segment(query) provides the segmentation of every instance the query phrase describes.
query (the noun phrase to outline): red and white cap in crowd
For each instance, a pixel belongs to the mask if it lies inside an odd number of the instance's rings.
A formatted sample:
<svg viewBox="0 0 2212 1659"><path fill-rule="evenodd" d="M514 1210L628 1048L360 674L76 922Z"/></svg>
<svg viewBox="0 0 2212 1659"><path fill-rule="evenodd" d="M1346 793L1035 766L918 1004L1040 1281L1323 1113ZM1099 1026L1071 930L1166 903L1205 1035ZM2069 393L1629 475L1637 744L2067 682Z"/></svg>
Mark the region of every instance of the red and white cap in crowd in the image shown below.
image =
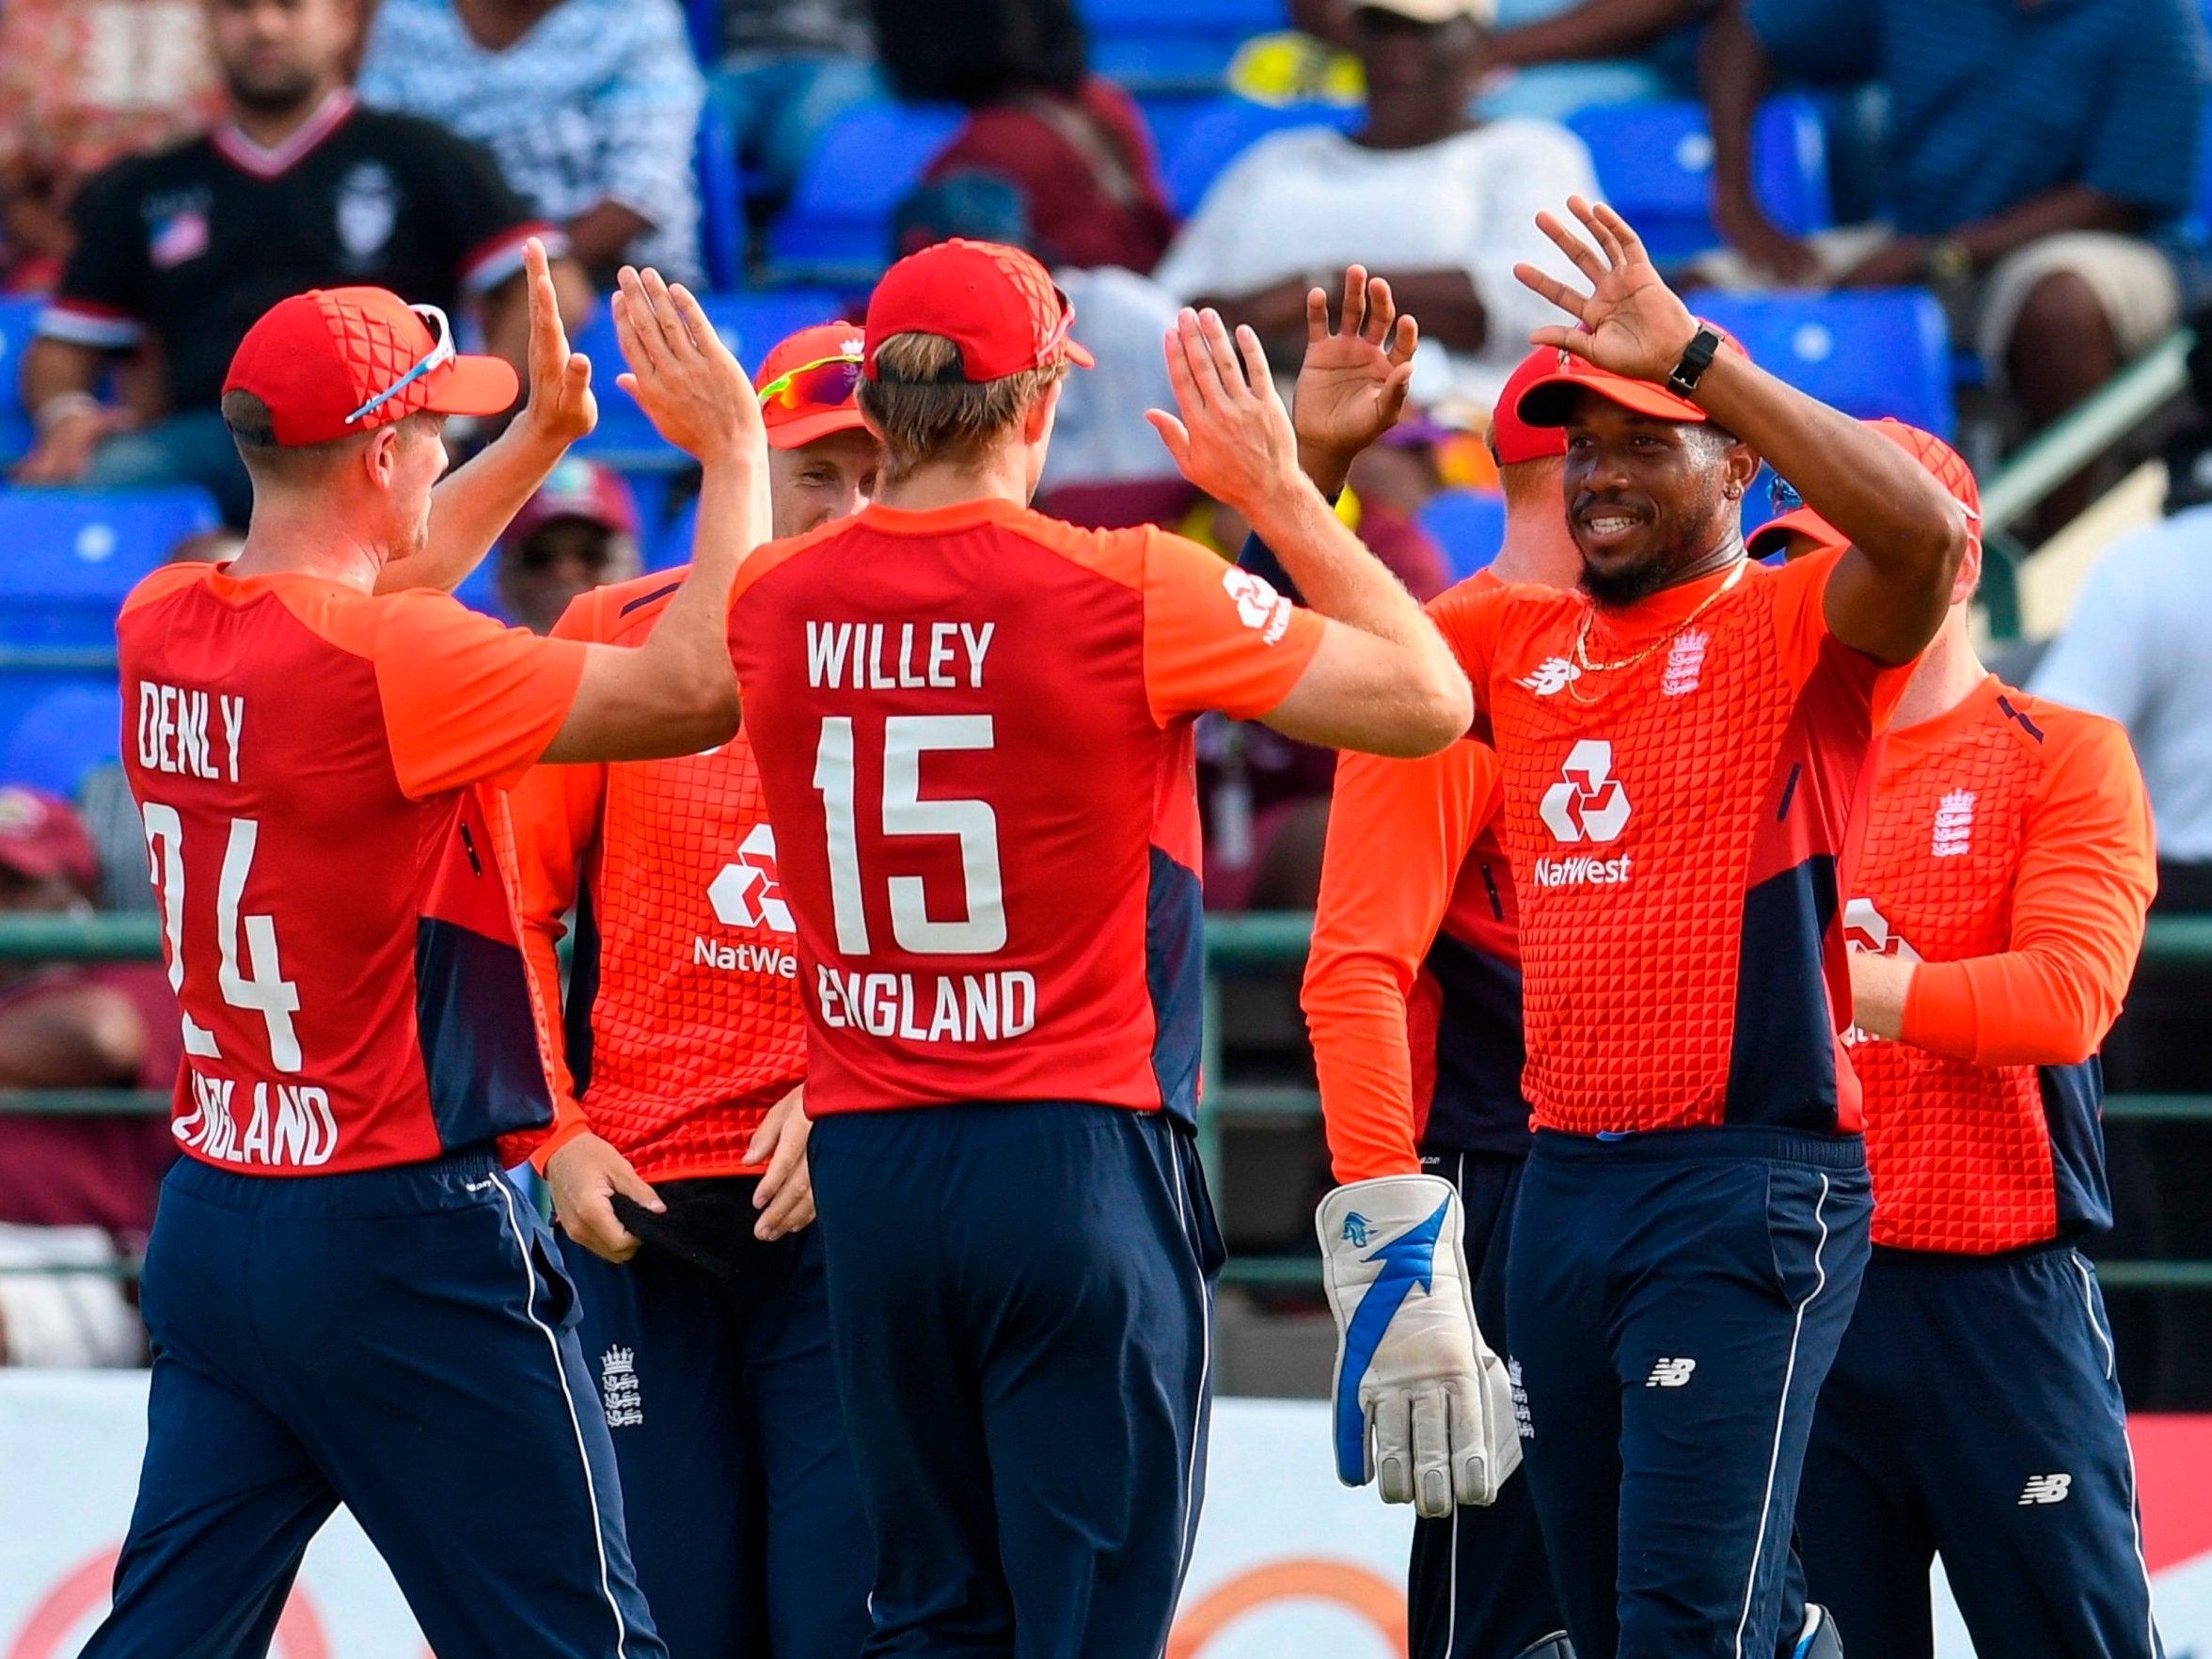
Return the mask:
<svg viewBox="0 0 2212 1659"><path fill-rule="evenodd" d="M617 533L636 535L639 520L633 494L621 475L602 464L570 454L556 465L546 480L519 511L500 539L501 547L517 546L548 523L562 518L580 519Z"/></svg>
<svg viewBox="0 0 2212 1659"><path fill-rule="evenodd" d="M962 380L979 384L1064 361L1087 368L1095 364L1092 355L1070 338L1075 308L1038 261L1023 250L1003 245L954 238L905 257L889 269L870 297L864 337L865 373L872 379L883 378L877 355L884 340L902 333L924 332L950 339L960 348Z"/></svg>
<svg viewBox="0 0 2212 1659"><path fill-rule="evenodd" d="M222 391L250 391L271 409L276 443L282 447L313 445L374 429L420 411L480 416L498 415L513 405L520 387L514 369L499 357L459 354L450 322L436 306L410 307L388 290L365 286L310 291L280 300L255 323L235 352Z"/></svg>
<svg viewBox="0 0 2212 1659"><path fill-rule="evenodd" d="M99 865L95 845L83 821L70 805L55 796L24 786L0 786L0 866L36 883L62 877L87 892L98 884Z"/></svg>
<svg viewBox="0 0 2212 1659"><path fill-rule="evenodd" d="M783 340L765 356L755 372L754 383L769 446L781 450L795 450L839 432L865 429L856 400L866 349L863 329L850 323L836 322L802 329Z"/></svg>

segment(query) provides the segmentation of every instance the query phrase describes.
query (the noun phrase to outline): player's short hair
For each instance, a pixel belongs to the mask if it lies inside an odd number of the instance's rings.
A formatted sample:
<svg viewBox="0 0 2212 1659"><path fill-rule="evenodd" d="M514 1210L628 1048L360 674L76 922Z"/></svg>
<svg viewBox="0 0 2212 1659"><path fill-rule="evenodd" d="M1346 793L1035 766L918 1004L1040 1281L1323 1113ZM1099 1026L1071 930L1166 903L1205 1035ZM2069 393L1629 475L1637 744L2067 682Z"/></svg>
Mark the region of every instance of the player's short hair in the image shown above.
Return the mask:
<svg viewBox="0 0 2212 1659"><path fill-rule="evenodd" d="M884 339L876 355L877 375L860 381L858 403L884 437L884 477L889 481L902 480L925 462L973 459L1019 423L1036 400L1066 374L1065 361L983 382L964 380L958 345L949 338L925 332L906 332Z"/></svg>
<svg viewBox="0 0 2212 1659"><path fill-rule="evenodd" d="M277 441L273 412L262 398L241 387L223 394L220 411L250 476L273 482L295 482L326 469L334 460L358 445L367 434L356 432L321 444L286 446ZM434 426L439 418L419 410L393 424Z"/></svg>

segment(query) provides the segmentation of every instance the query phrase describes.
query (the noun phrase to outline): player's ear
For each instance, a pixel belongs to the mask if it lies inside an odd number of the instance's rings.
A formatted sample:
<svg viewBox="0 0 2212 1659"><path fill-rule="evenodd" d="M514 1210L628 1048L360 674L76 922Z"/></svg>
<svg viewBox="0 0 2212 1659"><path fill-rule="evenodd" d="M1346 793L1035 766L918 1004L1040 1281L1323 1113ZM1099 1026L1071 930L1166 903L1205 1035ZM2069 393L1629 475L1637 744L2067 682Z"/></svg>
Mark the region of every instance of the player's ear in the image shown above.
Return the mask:
<svg viewBox="0 0 2212 1659"><path fill-rule="evenodd" d="M1754 486L1762 464L1762 456L1750 446L1739 440L1730 440L1723 458L1724 476L1730 499L1740 501L1746 498Z"/></svg>
<svg viewBox="0 0 2212 1659"><path fill-rule="evenodd" d="M1957 570L1951 597L1951 605L1961 604L1972 597L1978 589L1983 566L1983 548L1977 526L1969 536L1967 548Z"/></svg>
<svg viewBox="0 0 2212 1659"><path fill-rule="evenodd" d="M1045 387L1025 411L1022 438L1030 445L1041 444L1048 440L1052 430L1064 380L1055 379Z"/></svg>
<svg viewBox="0 0 2212 1659"><path fill-rule="evenodd" d="M398 471L401 455L402 429L403 422L385 424L369 434L361 450L361 463L367 471L371 482L380 489L390 489Z"/></svg>

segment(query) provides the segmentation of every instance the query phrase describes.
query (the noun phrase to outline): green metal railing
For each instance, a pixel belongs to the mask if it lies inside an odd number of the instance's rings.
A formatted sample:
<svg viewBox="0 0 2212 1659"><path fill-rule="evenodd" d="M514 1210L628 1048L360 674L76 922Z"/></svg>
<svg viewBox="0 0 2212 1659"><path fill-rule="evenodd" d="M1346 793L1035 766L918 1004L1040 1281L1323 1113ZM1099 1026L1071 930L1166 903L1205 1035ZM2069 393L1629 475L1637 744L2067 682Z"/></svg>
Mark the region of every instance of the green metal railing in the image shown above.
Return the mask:
<svg viewBox="0 0 2212 1659"><path fill-rule="evenodd" d="M1201 1156L1217 1194L1222 1189L1224 1129L1313 1122L1320 1113L1317 1092L1304 1085L1234 1083L1224 1079L1220 984L1228 975L1279 974L1303 967L1307 952L1312 918L1304 912L1213 916L1207 924L1203 1063L1207 1082L1197 1132ZM161 955L160 921L150 913L85 917L0 916L0 964L42 962L159 961ZM157 1091L74 1089L0 1092L0 1113L50 1116L160 1114L170 1105L168 1094ZM2145 940L2144 960L2162 964L2212 967L2212 917L2153 918ZM2212 1288L2212 1260L2140 1260L2099 1263L2105 1284L2115 1288ZM2150 1124L2212 1123L2212 1095L2115 1095L2105 1101L2106 1121ZM1236 1256L1224 1274L1231 1281L1251 1286L1313 1286L1319 1283L1318 1256Z"/></svg>

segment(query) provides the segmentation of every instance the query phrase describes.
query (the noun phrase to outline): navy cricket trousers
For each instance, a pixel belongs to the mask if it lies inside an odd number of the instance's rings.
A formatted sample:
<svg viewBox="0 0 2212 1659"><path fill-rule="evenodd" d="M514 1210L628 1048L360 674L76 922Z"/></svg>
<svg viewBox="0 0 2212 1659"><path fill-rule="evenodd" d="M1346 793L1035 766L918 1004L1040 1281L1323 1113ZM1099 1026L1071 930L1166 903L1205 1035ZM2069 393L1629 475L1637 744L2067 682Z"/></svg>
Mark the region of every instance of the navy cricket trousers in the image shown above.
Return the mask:
<svg viewBox="0 0 2212 1659"><path fill-rule="evenodd" d="M182 1159L166 1177L146 1264L142 1300L153 1350L148 1446L135 1509L117 1571L114 1610L83 1651L88 1659L244 1659L265 1653L308 1542L342 1501L387 1563L438 1659L667 1659L631 1571L611 1446L575 1337L576 1300L552 1237L484 1148L410 1166L328 1177L244 1176Z"/></svg>
<svg viewBox="0 0 2212 1659"><path fill-rule="evenodd" d="M829 1298L842 1398L877 1556L868 1656L928 1655L930 1659L1157 1659L1167 1635L1198 1519L1209 1399L1211 1283L1222 1253L1191 1133L1160 1114L1070 1102L966 1103L827 1116L816 1122L809 1149L829 1267Z"/></svg>
<svg viewBox="0 0 2212 1659"><path fill-rule="evenodd" d="M1415 1520L1409 1578L1410 1659L1513 1659L1529 1645L1562 1627L1528 1479L1509 1478L1490 1507L1457 1506L1449 1518ZM1511 1365L1514 1349L1507 1295L1509 1247L1525 1159L1514 1154L1429 1149L1423 1161L1429 1170L1453 1181L1462 1197L1467 1267L1473 1275L1477 1321L1491 1346Z"/></svg>
<svg viewBox="0 0 2212 1659"><path fill-rule="evenodd" d="M735 1271L725 1277L666 1254L650 1240L628 1263L611 1264L578 1248L569 1252L584 1311L578 1333L586 1360L598 1378L624 1494L626 1529L639 1578L661 1635L677 1659L858 1659L867 1634L873 1552L835 1387L819 1225L766 1244L743 1232L728 1241ZM733 1224L750 1225L751 1180L710 1183L744 1191ZM660 1189L674 1209L685 1190L711 1184L687 1181Z"/></svg>
<svg viewBox="0 0 2212 1659"><path fill-rule="evenodd" d="M2133 1462L2101 1295L2092 1267L2068 1245L2060 1243L1986 1257L1875 1249L1854 1319L1822 1396L1797 1514L1809 1594L1831 1606L1851 1650L1889 1659L1928 1659L1933 1651L1929 1563L1937 1553L1979 1653L2008 1659L2160 1659L2137 1515Z"/></svg>
<svg viewBox="0 0 2212 1659"><path fill-rule="evenodd" d="M1788 1651L1802 1619L1802 1586L1791 1564L1792 1524L1816 1397L1845 1331L1868 1256L1872 1202L1859 1140L1736 1126L1591 1139L1540 1130L1525 1174L1509 1269L1509 1304L1528 1413L1525 1464L1567 1626L1580 1659L1762 1659Z"/></svg>

